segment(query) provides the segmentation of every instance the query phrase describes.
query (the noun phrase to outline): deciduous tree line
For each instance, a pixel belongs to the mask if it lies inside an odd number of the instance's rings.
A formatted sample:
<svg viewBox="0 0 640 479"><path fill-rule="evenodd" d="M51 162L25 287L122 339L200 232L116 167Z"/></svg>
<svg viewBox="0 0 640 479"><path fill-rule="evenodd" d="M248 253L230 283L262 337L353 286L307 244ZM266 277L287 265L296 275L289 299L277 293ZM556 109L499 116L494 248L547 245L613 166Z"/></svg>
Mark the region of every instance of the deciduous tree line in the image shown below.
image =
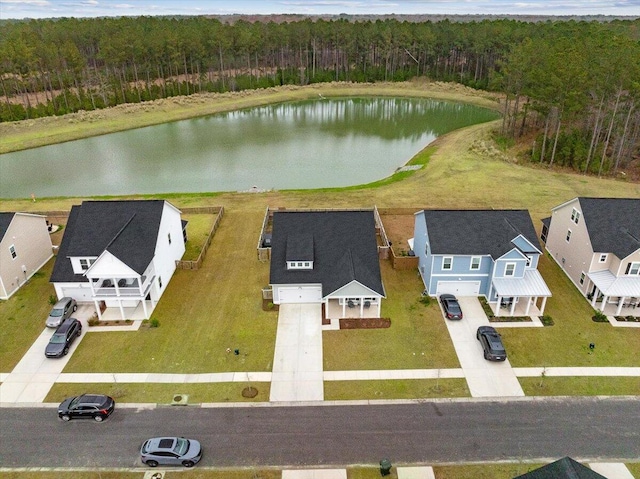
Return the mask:
<svg viewBox="0 0 640 479"><path fill-rule="evenodd" d="M622 168L638 152L640 116L637 106L640 56L638 42L640 21L526 23L512 20L487 20L475 22L405 22L396 20L358 21L309 19L287 23L238 21L232 24L205 17L128 17L119 18L6 21L0 22L0 121L12 121L208 91L222 92L289 84L305 84L330 81L376 82L405 80L418 76L508 92L502 134L514 138L540 131L530 151L534 160L603 173Z"/></svg>

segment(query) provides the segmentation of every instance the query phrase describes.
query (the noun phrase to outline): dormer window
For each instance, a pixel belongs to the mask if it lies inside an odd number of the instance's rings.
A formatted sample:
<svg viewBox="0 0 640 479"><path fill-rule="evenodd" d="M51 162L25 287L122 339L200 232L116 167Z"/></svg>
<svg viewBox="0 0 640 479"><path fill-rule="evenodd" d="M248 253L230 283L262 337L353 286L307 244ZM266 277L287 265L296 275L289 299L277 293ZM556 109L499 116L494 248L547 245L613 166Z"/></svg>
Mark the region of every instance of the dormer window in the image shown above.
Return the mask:
<svg viewBox="0 0 640 479"><path fill-rule="evenodd" d="M311 261L287 261L287 269L290 270L309 270L313 269L313 262Z"/></svg>
<svg viewBox="0 0 640 479"><path fill-rule="evenodd" d="M576 208L573 208L572 212L571 219L575 224L578 224L579 223L580 213Z"/></svg>
<svg viewBox="0 0 640 479"><path fill-rule="evenodd" d="M640 275L640 262L633 262L628 264L626 274L629 275L636 275L636 276Z"/></svg>
<svg viewBox="0 0 640 479"><path fill-rule="evenodd" d="M91 265L95 262L95 259L83 258L79 259L80 265L82 271L87 271Z"/></svg>

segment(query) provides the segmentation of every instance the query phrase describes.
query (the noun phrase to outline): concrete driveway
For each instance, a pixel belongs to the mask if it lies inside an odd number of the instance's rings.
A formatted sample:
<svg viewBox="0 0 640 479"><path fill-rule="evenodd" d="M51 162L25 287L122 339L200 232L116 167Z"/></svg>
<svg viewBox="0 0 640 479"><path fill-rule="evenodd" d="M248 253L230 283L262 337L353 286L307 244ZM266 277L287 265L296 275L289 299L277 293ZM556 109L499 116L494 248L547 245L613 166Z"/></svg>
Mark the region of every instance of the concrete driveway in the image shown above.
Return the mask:
<svg viewBox="0 0 640 479"><path fill-rule="evenodd" d="M66 356L54 359L45 357L44 351L55 329L51 328L45 328L11 373L7 375L0 387L0 403L34 403L43 402L53 385L87 332L87 320L95 310L92 305L79 305L77 310L72 316L81 321L83 327L81 336L75 340Z"/></svg>
<svg viewBox="0 0 640 479"><path fill-rule="evenodd" d="M323 383L322 327L322 312L320 304L282 304L279 308L279 312L270 395L270 401L320 401L324 400Z"/></svg>
<svg viewBox="0 0 640 479"><path fill-rule="evenodd" d="M479 326L490 324L477 297L457 297L463 312L463 320L448 320L443 318L446 324L461 366L464 372L472 397L525 396L508 359L502 363L484 360L482 347L476 337L476 331Z"/></svg>

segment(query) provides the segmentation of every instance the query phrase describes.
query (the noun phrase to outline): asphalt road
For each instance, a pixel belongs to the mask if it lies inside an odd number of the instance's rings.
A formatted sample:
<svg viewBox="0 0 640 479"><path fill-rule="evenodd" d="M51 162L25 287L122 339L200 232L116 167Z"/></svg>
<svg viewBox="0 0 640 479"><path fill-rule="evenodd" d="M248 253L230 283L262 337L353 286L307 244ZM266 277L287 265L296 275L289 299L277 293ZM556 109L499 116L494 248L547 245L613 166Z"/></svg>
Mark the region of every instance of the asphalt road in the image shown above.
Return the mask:
<svg viewBox="0 0 640 479"><path fill-rule="evenodd" d="M545 400L489 401L440 401L406 404L293 407L236 407L206 408L177 406L152 409L117 408L112 417L100 424L89 420L65 423L58 419L54 408L0 408L0 467L139 467L138 449L145 438L163 435L180 435L201 440L204 450L203 466L217 467L246 466L345 466L351 464L376 464L383 458L389 458L394 465L448 463L464 461L488 461L554 459L568 455L583 460L636 460L640 458L640 398L561 398Z"/></svg>

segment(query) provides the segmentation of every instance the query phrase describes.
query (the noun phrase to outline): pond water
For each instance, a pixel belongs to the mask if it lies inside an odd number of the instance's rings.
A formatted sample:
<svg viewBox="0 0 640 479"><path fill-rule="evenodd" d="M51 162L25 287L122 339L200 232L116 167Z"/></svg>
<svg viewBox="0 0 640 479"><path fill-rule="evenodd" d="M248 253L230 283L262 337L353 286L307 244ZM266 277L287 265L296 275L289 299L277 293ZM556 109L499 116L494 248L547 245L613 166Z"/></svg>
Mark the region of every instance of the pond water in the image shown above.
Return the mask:
<svg viewBox="0 0 640 479"><path fill-rule="evenodd" d="M270 105L148 127L0 155L0 198L26 197L118 195L181 192L244 191L252 189L285 189L339 187L367 183L389 176L439 135L466 126L496 119L498 113L470 105L424 99L396 98L364 98L324 99Z"/></svg>

